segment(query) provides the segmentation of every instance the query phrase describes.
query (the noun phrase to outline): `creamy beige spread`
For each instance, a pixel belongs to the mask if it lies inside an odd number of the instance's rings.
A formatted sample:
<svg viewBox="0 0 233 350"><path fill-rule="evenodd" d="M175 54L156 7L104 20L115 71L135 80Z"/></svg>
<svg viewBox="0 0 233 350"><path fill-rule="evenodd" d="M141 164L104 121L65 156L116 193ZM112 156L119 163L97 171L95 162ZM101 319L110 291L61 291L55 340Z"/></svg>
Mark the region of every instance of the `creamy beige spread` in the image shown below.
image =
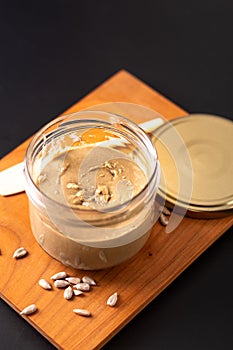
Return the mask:
<svg viewBox="0 0 233 350"><path fill-rule="evenodd" d="M93 148L91 147L73 149L56 157L45 166L37 178L37 184L41 191L54 200L67 204L72 207L78 207L81 209L97 209L100 207L108 207L124 203L132 198L140 192L145 186L147 181L144 173L138 165L123 153L116 150L100 147Z"/></svg>

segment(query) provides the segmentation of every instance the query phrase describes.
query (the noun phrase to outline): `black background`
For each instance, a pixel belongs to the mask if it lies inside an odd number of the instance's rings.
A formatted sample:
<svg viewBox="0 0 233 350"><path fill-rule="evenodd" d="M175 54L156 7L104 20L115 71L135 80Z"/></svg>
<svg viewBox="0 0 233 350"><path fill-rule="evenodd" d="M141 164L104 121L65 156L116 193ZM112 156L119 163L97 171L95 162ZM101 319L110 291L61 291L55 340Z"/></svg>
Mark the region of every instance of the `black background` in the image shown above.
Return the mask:
<svg viewBox="0 0 233 350"><path fill-rule="evenodd" d="M191 113L200 112L220 115L233 119L233 2L229 0L163 1L58 1L0 1L0 63L1 157L13 149L41 127L96 87L123 67ZM103 349L141 349L150 348L158 350L233 349L233 288L232 284L233 268L233 238L231 229L215 243L147 307L106 345ZM14 349L53 349L54 347L0 299L0 348L9 350ZM5 268L0 265L1 275Z"/></svg>

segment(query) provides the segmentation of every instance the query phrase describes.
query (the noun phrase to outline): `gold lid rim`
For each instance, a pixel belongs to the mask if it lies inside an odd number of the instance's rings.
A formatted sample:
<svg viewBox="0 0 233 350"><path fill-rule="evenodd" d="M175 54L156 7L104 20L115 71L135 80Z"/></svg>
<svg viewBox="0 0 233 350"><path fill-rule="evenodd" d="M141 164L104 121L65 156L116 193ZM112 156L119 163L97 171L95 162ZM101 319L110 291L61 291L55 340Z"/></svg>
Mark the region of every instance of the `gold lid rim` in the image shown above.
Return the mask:
<svg viewBox="0 0 233 350"><path fill-rule="evenodd" d="M197 195L195 198L192 193L190 200L188 201L183 198L176 198L175 196L176 190L172 191L172 186L169 186L169 191L164 189L167 187L159 185L158 195L164 202L165 200L167 206L176 208L176 210L186 211L187 216L199 218L211 218L224 217L233 214L233 193L231 194L233 187L228 174L228 182L226 185L229 189L229 196L226 190L221 198L221 192L216 191L216 198L210 196L208 197L208 192L204 193L200 192L199 200ZM153 135L159 139L163 133L168 133L171 127L175 128L178 132L183 132L184 140L189 142L194 140L194 145L197 146L199 141L208 144L212 139L215 141L214 137L219 135L220 131L225 132L227 128L232 128L233 124L231 120L219 116L206 114L190 114L175 119L159 127ZM227 158L230 154L227 150L231 150L233 145L231 140L228 135L227 141L229 144L222 146L221 140L213 150L217 152L216 147L219 147L221 151L227 152L225 162L227 162ZM201 128L204 124L205 128L207 121L210 131L205 138ZM198 161L197 160L190 151L190 147L188 144L187 149L191 155L190 157L192 162ZM194 133L189 131L195 129L198 134L198 138L193 137ZM195 176L202 176L201 172ZM213 165L210 160L210 165L213 169ZM208 182L207 176L204 180ZM218 183L218 177L216 177L216 182ZM158 149L155 141L155 147Z"/></svg>

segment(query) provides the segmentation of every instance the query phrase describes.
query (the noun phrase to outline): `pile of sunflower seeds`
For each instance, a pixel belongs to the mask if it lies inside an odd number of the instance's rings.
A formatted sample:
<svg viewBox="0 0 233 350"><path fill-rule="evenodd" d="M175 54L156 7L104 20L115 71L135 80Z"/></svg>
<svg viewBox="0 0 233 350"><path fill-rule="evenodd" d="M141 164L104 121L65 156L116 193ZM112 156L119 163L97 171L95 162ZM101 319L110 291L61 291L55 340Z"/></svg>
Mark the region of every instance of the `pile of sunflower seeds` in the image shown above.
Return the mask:
<svg viewBox="0 0 233 350"><path fill-rule="evenodd" d="M61 271L56 273L50 277L51 282L44 278L40 278L38 283L40 287L46 290L52 290L54 285L55 288L64 289L63 295L64 299L69 300L73 298L73 296L79 296L87 292L91 291L92 287L97 285L96 281L91 277L86 275L81 278L73 276L69 276L65 271ZM14 251L13 256L14 259L20 259L25 257L28 255L28 251L23 247L19 247ZM24 308L20 313L22 315L30 315L38 311L38 307L34 304L30 304ZM109 306L114 307L118 300L118 293L116 292L108 297L106 304ZM93 316L89 310L74 308L73 312L78 315L88 317Z"/></svg>
<svg viewBox="0 0 233 350"><path fill-rule="evenodd" d="M91 286L97 286L95 281L92 277L86 276L81 277L83 278L68 276L65 271L62 271L57 273L50 277L50 278L53 282L54 287L57 288L64 289L64 291L63 295L64 299L69 300L73 298L73 296L79 296L83 294L84 292L88 292L91 290ZM39 285L43 288L49 290L47 289L52 289L52 285L48 281L44 279L40 279L39 281ZM75 309L74 313L78 313L82 316L91 316L91 313L87 310L82 310L80 312L76 311L81 309Z"/></svg>
<svg viewBox="0 0 233 350"><path fill-rule="evenodd" d="M51 290L55 287L64 290L63 295L64 299L69 300L75 296L79 296L87 292L91 291L92 287L97 285L96 281L91 277L86 275L81 278L77 277L70 276L64 271L60 271L50 277L51 282L43 278L39 279L38 283L40 287L46 290ZM37 307L34 303L25 307L20 313L22 315L30 315L34 313L39 309ZM81 316L88 317L93 316L89 310L76 308L72 312ZM109 297L108 298L106 304L109 306L114 307L118 300L118 295L116 292Z"/></svg>

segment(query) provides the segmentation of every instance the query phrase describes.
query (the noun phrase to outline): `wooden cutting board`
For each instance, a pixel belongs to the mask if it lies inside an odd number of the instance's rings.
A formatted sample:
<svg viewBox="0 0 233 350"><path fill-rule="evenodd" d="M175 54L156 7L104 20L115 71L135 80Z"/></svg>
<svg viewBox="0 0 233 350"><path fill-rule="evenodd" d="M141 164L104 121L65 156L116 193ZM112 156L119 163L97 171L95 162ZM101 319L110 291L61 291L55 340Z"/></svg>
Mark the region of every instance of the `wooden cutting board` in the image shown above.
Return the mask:
<svg viewBox="0 0 233 350"><path fill-rule="evenodd" d="M99 349L149 303L204 251L233 224L233 216L212 220L203 220L184 218L179 226L169 235L159 223L155 224L151 237L143 249L130 261L114 268L101 271L87 273L97 281L98 285L83 297L76 297L69 301L63 299L63 291L54 288L50 291L43 290L38 284L38 280L43 277L47 279L56 272L64 270L70 275L83 276L84 272L65 267L60 263L48 256L36 243L31 232L28 213L28 202L25 193L8 197L0 197L0 209L1 213L0 222L0 292L3 299L19 313L27 304L36 303L39 311L33 315L26 317L27 321L59 349ZM168 120L186 114L184 110L174 104L130 74L125 71L120 71L68 110L65 114L77 111L95 104L118 101L136 103L153 109L160 113ZM0 161L0 171L22 161L29 141L26 141ZM29 252L28 256L20 260L12 259L13 250L23 245ZM106 305L107 297L116 291L120 294L117 307L111 308ZM92 312L92 318L86 318L76 315L72 312L73 308L86 308ZM144 120L141 115L133 120L140 123Z"/></svg>

